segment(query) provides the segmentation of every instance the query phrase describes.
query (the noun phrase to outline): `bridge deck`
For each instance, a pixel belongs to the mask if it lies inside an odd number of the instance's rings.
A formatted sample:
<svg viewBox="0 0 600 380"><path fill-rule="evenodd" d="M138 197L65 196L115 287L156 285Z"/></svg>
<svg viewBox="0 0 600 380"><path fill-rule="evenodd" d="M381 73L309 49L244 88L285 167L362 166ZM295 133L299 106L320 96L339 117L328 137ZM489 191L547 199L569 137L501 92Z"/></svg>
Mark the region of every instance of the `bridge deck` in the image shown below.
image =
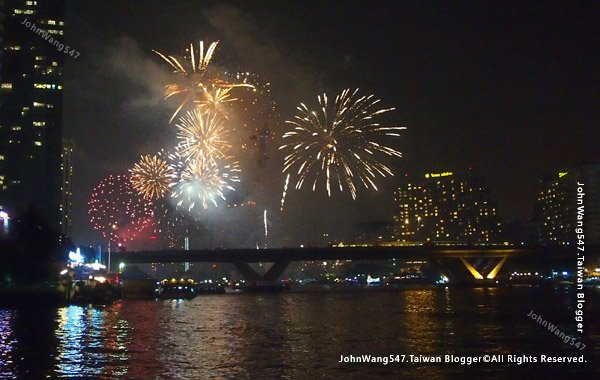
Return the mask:
<svg viewBox="0 0 600 380"><path fill-rule="evenodd" d="M113 260L128 263L167 263L190 262L258 262L295 261L356 260L382 260L389 259L412 260L425 260L451 258L488 258L517 257L525 259L568 258L576 259L577 255L576 247L528 247L524 248L506 247L446 247L408 246L406 247L390 247L298 248L264 249L189 250L191 251L177 250L126 252L118 252L113 254Z"/></svg>

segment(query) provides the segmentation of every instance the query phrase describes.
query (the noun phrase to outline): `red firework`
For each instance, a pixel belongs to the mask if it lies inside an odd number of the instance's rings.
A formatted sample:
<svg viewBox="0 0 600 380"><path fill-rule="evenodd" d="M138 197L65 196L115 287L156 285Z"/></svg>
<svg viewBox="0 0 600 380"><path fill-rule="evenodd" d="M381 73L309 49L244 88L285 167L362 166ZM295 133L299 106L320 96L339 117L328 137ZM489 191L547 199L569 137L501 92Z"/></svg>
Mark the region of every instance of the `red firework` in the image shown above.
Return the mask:
<svg viewBox="0 0 600 380"><path fill-rule="evenodd" d="M144 199L136 192L131 183L130 176L125 174L111 175L105 178L94 187L88 205L88 212L93 228L101 232L103 236L113 242L124 242L131 241L139 237L139 233L148 228L153 216L153 207L152 203Z"/></svg>

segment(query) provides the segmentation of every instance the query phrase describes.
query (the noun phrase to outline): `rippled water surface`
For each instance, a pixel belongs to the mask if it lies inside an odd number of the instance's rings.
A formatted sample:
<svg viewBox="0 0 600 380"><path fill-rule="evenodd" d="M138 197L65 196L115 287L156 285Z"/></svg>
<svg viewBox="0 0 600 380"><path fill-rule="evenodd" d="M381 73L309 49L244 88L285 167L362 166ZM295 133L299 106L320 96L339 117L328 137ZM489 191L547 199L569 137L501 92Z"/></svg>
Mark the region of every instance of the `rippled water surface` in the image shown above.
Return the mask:
<svg viewBox="0 0 600 380"><path fill-rule="evenodd" d="M518 378L529 375L533 379L554 379L577 375L577 368L566 365L477 365L466 368L459 365L339 363L340 355L446 355L478 355L497 353L528 355L551 354L584 354L588 363L579 373L585 376L597 370L600 336L600 291L591 288L587 291L585 322L587 348L581 352L574 350L527 316L532 310L567 333L575 335L573 316L575 304L574 293L569 289L525 287L521 288L415 289L392 292L376 291L264 294L238 294L203 296L190 301L123 301L104 308L73 306L56 309L0 309L0 379L25 378L66 377L154 379L257 378L370 378L384 376L437 379L462 378L465 370L476 371L489 378Z"/></svg>

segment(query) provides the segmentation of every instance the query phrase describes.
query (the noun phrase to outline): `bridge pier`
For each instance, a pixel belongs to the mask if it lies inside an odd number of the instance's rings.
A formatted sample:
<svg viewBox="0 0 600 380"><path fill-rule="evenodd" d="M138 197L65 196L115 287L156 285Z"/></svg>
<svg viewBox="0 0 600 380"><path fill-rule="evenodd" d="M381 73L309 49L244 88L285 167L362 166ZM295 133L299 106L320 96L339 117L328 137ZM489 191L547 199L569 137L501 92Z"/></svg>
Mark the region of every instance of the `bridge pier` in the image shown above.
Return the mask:
<svg viewBox="0 0 600 380"><path fill-rule="evenodd" d="M276 283L289 265L290 261L288 260L280 260L273 262L273 264L267 271L264 275L261 275L254 270L247 262L242 261L238 261L232 262L236 268L244 278L248 281L256 283L258 282L269 283Z"/></svg>
<svg viewBox="0 0 600 380"><path fill-rule="evenodd" d="M484 274L486 279L491 280L495 279L496 277L508 258L509 257L505 256L500 258L492 258L481 260L481 259L476 263L472 264L467 258L463 257L459 258L463 265L474 278L478 280L484 280ZM493 265L491 269L488 268ZM499 260L496 262L494 261Z"/></svg>

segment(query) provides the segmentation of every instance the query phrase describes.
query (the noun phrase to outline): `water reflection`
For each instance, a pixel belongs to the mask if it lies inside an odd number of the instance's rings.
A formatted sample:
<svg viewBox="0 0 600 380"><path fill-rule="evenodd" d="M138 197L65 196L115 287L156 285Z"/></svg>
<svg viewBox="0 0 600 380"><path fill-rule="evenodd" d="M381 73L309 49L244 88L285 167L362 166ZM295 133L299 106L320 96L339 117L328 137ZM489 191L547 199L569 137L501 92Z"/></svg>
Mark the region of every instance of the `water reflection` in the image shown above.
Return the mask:
<svg viewBox="0 0 600 380"><path fill-rule="evenodd" d="M14 360L13 353L14 346L17 342L15 340L14 334L12 330L12 322L15 316L15 311L11 310L0 310L0 369L3 369L0 373L0 379L12 379L16 377L16 375L13 371L13 364Z"/></svg>
<svg viewBox="0 0 600 380"><path fill-rule="evenodd" d="M29 307L18 309L0 309L0 379L17 378L39 378L50 377L53 372L54 357L56 344L53 333L56 323L54 322L53 311L45 308Z"/></svg>
<svg viewBox="0 0 600 380"><path fill-rule="evenodd" d="M56 329L56 336L58 340L56 359L56 371L59 375L72 377L83 376L90 376L102 378L112 378L121 376L127 373L128 365L128 334L129 326L127 321L119 317L119 304L107 309L79 306L74 305L58 309L57 314L58 325Z"/></svg>
<svg viewBox="0 0 600 380"><path fill-rule="evenodd" d="M526 317L531 309L562 326L572 323L573 293L558 289L523 288L519 289L483 289L415 289L390 292L305 293L217 295L202 297L189 301L125 301L103 308L72 306L51 310L0 310L0 378L88 377L103 379L122 378L265 378L349 377L392 376L399 373L399 366L369 366L338 363L340 355L441 354L477 354L482 352L569 354L570 348ZM462 367L421 365L402 367L403 374L409 377L448 378L460 373ZM589 292L586 313L591 316L599 312L600 293ZM588 331L594 332L590 339L598 341L598 321L589 318ZM586 354L591 357L600 353L598 345L590 344ZM504 366L486 366L487 373L500 372Z"/></svg>

